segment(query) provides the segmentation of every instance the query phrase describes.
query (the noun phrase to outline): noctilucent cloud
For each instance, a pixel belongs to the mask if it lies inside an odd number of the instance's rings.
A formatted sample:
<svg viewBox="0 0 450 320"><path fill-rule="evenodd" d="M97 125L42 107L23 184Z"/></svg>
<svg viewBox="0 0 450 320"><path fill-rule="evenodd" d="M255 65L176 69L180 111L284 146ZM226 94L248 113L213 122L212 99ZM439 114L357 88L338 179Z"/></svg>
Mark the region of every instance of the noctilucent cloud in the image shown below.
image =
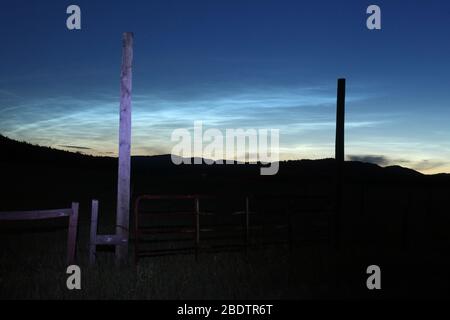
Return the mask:
<svg viewBox="0 0 450 320"><path fill-rule="evenodd" d="M450 1L281 1L277 0L203 1L199 0L181 1L17 1L2 1L0 13L1 56L0 73L0 133L11 138L63 149L98 155L117 155L119 92L122 31L133 31L135 35L133 83L133 155L151 155L169 153L175 143L170 140L172 129L192 127L195 120L201 120L207 128L280 128L280 159L322 158L334 156L335 107L337 78L347 78L346 151L348 159L374 162L383 165L403 165L425 173L450 172ZM66 29L66 7L75 3L81 7L82 30ZM381 30L368 30L366 8L375 3L381 8Z"/></svg>

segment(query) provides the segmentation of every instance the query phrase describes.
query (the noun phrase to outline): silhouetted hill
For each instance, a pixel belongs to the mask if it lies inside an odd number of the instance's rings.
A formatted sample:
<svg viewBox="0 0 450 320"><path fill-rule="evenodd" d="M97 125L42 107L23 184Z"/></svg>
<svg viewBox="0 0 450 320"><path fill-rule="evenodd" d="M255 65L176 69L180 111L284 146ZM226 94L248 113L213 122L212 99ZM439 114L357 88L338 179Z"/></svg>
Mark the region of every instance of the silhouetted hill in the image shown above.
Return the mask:
<svg viewBox="0 0 450 320"><path fill-rule="evenodd" d="M171 177L172 185L182 180L184 185L191 180L192 184L199 184L216 179L218 184L236 185L234 188L245 187L250 185L240 182L257 183L265 182L296 185L306 181L330 181L334 179L336 168L334 159L306 160L297 160L281 161L278 174L271 176L260 176L260 164L210 165L204 164L188 165L184 164L178 165L173 164L170 154L153 156L132 156L132 169L133 181L143 186L154 184L156 178L162 185L167 177ZM17 141L0 135L0 151L2 155L0 162L4 165L26 168L28 167L53 169L57 168L77 170L98 171L109 173L111 179L115 179L117 168L117 158L92 156L76 152L70 152ZM390 182L394 183L425 182L449 183L450 179L448 174L430 175L424 175L414 170L398 166L381 167L375 164L356 161L346 161L345 166L345 176L347 181L364 182ZM193 158L190 163L195 163Z"/></svg>
<svg viewBox="0 0 450 320"><path fill-rule="evenodd" d="M59 167L75 167L84 168L111 169L117 165L117 159L109 157L98 157L87 155L77 152L70 152L42 146L35 145L25 142L17 141L0 135L0 151L2 155L1 162L7 162L16 164L31 165L45 165Z"/></svg>

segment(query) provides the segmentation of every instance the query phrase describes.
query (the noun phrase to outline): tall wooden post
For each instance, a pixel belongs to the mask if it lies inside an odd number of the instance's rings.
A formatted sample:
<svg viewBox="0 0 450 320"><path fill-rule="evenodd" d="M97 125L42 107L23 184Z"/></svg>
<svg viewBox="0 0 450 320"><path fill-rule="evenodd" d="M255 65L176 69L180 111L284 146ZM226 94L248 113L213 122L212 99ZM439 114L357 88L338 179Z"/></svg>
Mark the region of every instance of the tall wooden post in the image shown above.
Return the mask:
<svg viewBox="0 0 450 320"><path fill-rule="evenodd" d="M336 121L336 134L335 149L336 171L336 206L334 238L335 246L338 250L340 246L340 238L341 234L340 225L342 221L343 201L343 182L344 160L345 155L344 146L345 111L345 93L346 79L338 79L337 90L337 98Z"/></svg>
<svg viewBox="0 0 450 320"><path fill-rule="evenodd" d="M128 239L129 235L129 221L130 199L130 173L131 151L131 102L132 80L133 41L133 33L127 32L123 34L123 47L122 56L121 79L120 121L119 138L119 157L117 203L116 230L116 234L124 239ZM116 262L122 261L128 256L128 241L124 244L116 246Z"/></svg>
<svg viewBox="0 0 450 320"><path fill-rule="evenodd" d="M67 246L68 246L67 260L67 264L70 265L74 263L75 262L76 250L77 235L78 225L78 219L79 203L72 203L72 208L71 213L69 217L68 240Z"/></svg>
<svg viewBox="0 0 450 320"><path fill-rule="evenodd" d="M97 234L98 220L98 200L92 200L91 217L90 236L89 257L89 262L91 266L95 263L96 257Z"/></svg>
<svg viewBox="0 0 450 320"><path fill-rule="evenodd" d="M336 123L336 134L335 155L336 161L341 164L344 162L344 134L345 112L345 93L346 79L338 79L337 96L337 100Z"/></svg>

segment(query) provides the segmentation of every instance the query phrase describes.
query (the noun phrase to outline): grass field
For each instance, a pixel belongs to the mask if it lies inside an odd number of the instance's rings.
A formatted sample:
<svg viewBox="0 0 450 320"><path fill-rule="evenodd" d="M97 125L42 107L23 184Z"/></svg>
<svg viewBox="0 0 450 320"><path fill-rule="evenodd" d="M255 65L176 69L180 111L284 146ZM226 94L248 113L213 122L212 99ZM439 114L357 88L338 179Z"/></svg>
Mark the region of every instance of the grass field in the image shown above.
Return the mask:
<svg viewBox="0 0 450 320"><path fill-rule="evenodd" d="M87 261L87 248L86 243L80 246L78 253L82 274L82 291L69 291L66 287L65 258L65 231L61 231L44 234L24 235L16 240L14 246L2 251L1 258L0 297L4 299L158 299L218 299L231 298L254 299L300 298L309 297L322 291L326 292L328 288L320 288L320 274L328 270L316 270L313 259L316 251L311 249L303 249L303 254L308 251L309 258L296 266L291 263L292 256L286 247L276 247L252 251L247 255L243 252L201 253L197 262L193 255L182 255L146 258L141 260L137 267L132 262L120 268L115 266L112 252L100 252L96 265L89 268ZM312 292L311 287L318 288L317 292Z"/></svg>
<svg viewBox="0 0 450 320"><path fill-rule="evenodd" d="M368 255L348 248L336 253L325 244L313 244L297 247L290 253L287 247L280 246L251 251L247 255L243 252L203 253L196 262L194 255L180 255L142 259L137 267L131 262L119 268L115 266L112 252L99 252L97 264L89 268L87 261L87 242L81 240L78 252L79 262L82 272L82 290L70 290L66 289L65 238L65 229L50 232L18 235L2 235L3 245L0 258L0 299L255 299L392 298L410 296L430 297L434 294L442 294L449 287L448 266L442 263L436 268L437 257L431 252L422 253L419 260L414 257L418 254L399 254L394 251L379 253L374 249ZM366 277L365 268L375 260L386 271L383 277L383 291L370 293L365 286ZM80 239L86 239L87 230L81 227ZM417 271L416 277L411 278L411 271ZM15 241L13 246L4 241Z"/></svg>

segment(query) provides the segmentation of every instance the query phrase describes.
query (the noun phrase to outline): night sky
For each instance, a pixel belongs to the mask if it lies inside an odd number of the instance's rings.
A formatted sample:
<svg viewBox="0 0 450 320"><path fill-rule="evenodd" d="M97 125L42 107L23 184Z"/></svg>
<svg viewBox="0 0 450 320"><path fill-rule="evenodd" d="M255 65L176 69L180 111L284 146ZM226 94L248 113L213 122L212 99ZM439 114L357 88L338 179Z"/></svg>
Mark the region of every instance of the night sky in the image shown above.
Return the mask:
<svg viewBox="0 0 450 320"><path fill-rule="evenodd" d="M117 155L119 94L122 32L133 31L135 36L133 82L133 155L151 155L169 153L175 143L170 140L172 129L192 127L194 120L203 120L205 128L280 128L280 159L323 158L334 156L334 138L337 77L347 78L346 151L348 159L368 160L383 165L397 164L428 173L450 172L450 1L363 1L267 1L263 0L105 1L1 1L0 12L0 133L9 137L56 148L99 155ZM66 7L71 4L80 5L82 13L82 31L69 31L66 27ZM382 30L366 29L366 9L371 3L381 7Z"/></svg>

